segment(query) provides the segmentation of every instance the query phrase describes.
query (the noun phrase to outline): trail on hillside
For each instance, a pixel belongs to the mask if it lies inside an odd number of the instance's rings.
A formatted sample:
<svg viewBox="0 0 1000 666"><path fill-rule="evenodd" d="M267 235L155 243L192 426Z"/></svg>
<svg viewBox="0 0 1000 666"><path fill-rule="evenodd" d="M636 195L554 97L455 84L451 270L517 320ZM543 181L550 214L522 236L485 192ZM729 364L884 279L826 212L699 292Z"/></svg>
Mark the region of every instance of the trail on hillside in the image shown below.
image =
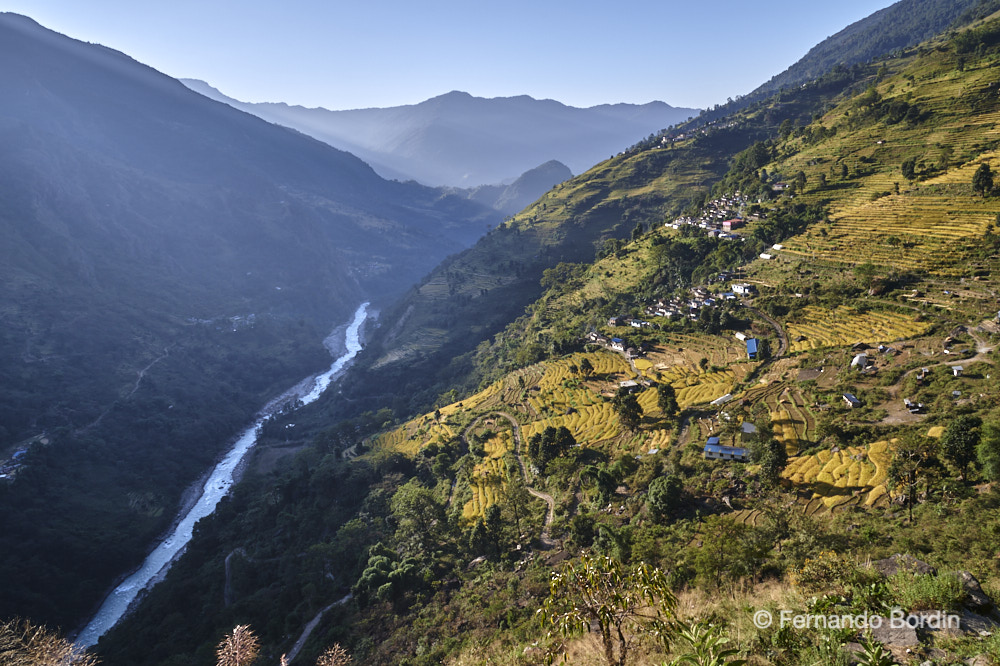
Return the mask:
<svg viewBox="0 0 1000 666"><path fill-rule="evenodd" d="M492 416L502 417L510 423L512 429L515 446L514 452L519 465L526 490L533 496L545 502L547 506L546 516L540 536L540 541L546 549L554 548L559 544L551 538L550 530L554 517L555 501L551 495L528 485L527 467L522 455L522 445L520 431L520 426L515 417L506 412L494 411L479 416L462 432L461 437L464 445L468 446L467 434L483 419Z"/></svg>

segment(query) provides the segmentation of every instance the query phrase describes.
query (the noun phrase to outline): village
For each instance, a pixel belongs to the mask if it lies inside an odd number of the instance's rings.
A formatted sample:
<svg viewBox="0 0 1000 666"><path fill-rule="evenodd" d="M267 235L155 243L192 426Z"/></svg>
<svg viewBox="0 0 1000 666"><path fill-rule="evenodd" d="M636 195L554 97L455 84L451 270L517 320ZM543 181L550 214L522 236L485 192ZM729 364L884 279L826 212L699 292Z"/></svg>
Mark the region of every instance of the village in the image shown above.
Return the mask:
<svg viewBox="0 0 1000 666"><path fill-rule="evenodd" d="M674 229L679 229L683 226L687 225L696 227L706 231L709 236L727 240L746 240L742 235L733 233L737 229L743 227L747 221L761 219L756 215L752 215L748 218L744 216L744 210L748 202L747 197L737 191L733 196L724 196L706 203L698 217L680 217L670 222L665 223L665 226Z"/></svg>

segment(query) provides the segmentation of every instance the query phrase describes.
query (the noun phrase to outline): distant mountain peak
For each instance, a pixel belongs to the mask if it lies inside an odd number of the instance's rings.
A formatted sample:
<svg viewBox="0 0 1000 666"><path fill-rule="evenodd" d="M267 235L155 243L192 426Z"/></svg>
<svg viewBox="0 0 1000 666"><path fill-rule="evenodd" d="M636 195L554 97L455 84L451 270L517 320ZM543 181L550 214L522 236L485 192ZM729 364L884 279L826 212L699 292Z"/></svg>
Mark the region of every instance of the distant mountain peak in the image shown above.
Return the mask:
<svg viewBox="0 0 1000 666"><path fill-rule="evenodd" d="M573 107L551 99L539 100L527 95L490 98L477 97L465 91L453 90L416 104L382 108L334 111L281 104L252 104L235 101L203 81L183 80L193 90L277 124L290 127L360 157L384 177L461 188L509 182L538 165L556 159L578 174L648 135L698 115L699 110L676 108L659 101L641 105L620 103L584 108Z"/></svg>

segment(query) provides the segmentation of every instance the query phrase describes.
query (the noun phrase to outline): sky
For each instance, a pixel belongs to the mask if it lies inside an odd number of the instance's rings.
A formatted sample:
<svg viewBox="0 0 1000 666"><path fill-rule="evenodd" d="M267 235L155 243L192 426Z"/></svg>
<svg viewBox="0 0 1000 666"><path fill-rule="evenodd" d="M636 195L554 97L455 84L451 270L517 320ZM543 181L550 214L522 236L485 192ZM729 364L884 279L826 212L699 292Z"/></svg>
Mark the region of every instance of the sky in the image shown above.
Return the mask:
<svg viewBox="0 0 1000 666"><path fill-rule="evenodd" d="M281 102L336 110L413 104L456 89L482 97L526 95L583 107L606 103L663 101L674 106L704 108L749 92L799 59L814 45L853 22L891 4L894 0L773 0L763 3L746 0L604 0L507 0L487 3L474 0L364 0L107 0L0 0L0 10L28 15L46 27L81 40L109 46L173 77L202 79L233 98L249 102Z"/></svg>

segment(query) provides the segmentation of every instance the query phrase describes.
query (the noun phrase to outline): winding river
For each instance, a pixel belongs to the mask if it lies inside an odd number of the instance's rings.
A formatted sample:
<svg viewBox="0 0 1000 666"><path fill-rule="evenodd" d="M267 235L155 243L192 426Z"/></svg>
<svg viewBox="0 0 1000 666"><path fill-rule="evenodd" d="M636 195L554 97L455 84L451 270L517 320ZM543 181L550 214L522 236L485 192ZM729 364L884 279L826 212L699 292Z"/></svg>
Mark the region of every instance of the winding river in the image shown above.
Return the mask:
<svg viewBox="0 0 1000 666"><path fill-rule="evenodd" d="M140 567L109 594L96 614L77 637L75 642L82 647L90 647L119 621L139 593L158 582L169 566L190 540L195 523L213 512L219 502L229 491L234 482L234 472L255 443L257 429L268 417L276 413L290 400L299 399L305 405L316 400L361 348L360 329L367 316L368 302L359 305L345 333L344 351L323 374L307 379L269 403L258 415L254 423L246 428L220 462L215 467L204 484L199 500L178 517L172 530L147 557Z"/></svg>

